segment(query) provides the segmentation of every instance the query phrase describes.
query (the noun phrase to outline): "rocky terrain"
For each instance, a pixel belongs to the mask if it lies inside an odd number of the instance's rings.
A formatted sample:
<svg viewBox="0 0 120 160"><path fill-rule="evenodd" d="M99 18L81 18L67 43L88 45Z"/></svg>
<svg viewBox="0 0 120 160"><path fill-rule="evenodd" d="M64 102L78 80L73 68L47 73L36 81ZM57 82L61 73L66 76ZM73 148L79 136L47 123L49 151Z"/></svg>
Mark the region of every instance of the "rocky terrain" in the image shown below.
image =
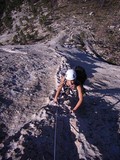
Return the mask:
<svg viewBox="0 0 120 160"><path fill-rule="evenodd" d="M21 1L16 0L16 2L12 1L6 1L0 0L1 6L0 18L1 16L0 29L1 34L0 37L0 45L11 44L32 44L38 41L44 42L47 41L56 35L61 31L65 31L71 37L70 42L74 45L77 41L77 47L81 50L86 50L86 43L90 47L95 54L101 57L109 63L114 64L120 65L120 32L120 0L89 0L91 1L85 0L74 0L76 1L68 0L49 0L51 1L45 0L19 0Z"/></svg>
<svg viewBox="0 0 120 160"><path fill-rule="evenodd" d="M120 130L119 121L120 113L119 102L120 90L118 87L120 84L120 68L117 66L111 65L90 54L89 52L81 52L74 47L65 44L61 46L61 42L66 36L62 33L46 44L40 44L24 46L3 46L0 51L1 57L1 92L0 96L1 104L0 113L1 131L0 138L1 160L6 159L42 159L40 160L49 159L57 158L55 159L83 159L87 160L90 159L119 160L120 154L120 145L119 138ZM70 111L74 104L74 98L71 94L67 99L61 96L58 106L52 102L55 87L59 81L61 73L69 67L74 67L78 64L83 65L87 72L88 79L85 85L86 90L86 94L84 97L84 103L80 110L75 113L71 114ZM56 139L55 136L55 127L56 129Z"/></svg>
<svg viewBox="0 0 120 160"><path fill-rule="evenodd" d="M42 5L42 15L39 9L40 14L39 21L42 17L42 25L38 25L38 17L36 14L32 19L32 13L30 9L22 5L21 10L14 12L13 16L16 23L13 23L11 30L8 26L1 28L0 44L1 42L0 51L0 160L51 160L55 159L59 160L63 159L76 160L119 160L120 154L120 86L119 46L119 26L118 22L114 23L115 27L111 27L115 18L119 16L118 7L111 13L107 7L111 4L106 2L101 9L104 13L109 13L108 18L112 13L113 17L109 22L108 28L104 28L106 17L99 17L99 12L96 7L101 5L85 1L79 4L81 7L76 8L78 4L63 5L59 0L58 9L54 8L53 16L48 12L48 8ZM64 72L69 68L74 68L77 64L84 67L87 73L88 78L84 86L86 90L83 104L79 110L75 113L69 112L74 105L75 97L71 94L67 97L61 96L57 105L52 101L62 72ZM104 29L108 29L109 27L113 30L112 35L116 34L114 44L106 37L110 34L105 34ZM34 7L39 6L39 1L34 1ZM117 2L119 7L119 1L114 1L112 8L114 8ZM25 18L25 12L28 17L28 22ZM32 21L33 26L30 31L30 25ZM115 55L111 54L112 50L115 50ZM100 22L103 30L98 27ZM96 16L101 21L95 20ZM28 30L29 36L25 36ZM16 30L15 24L19 25ZM97 10L92 11L93 8ZM20 18L22 23L20 25ZM26 27L26 20L28 24ZM110 58L114 61L111 62ZM83 8L81 11L79 8ZM118 65L109 64L111 63ZM78 14L73 14L75 12Z"/></svg>

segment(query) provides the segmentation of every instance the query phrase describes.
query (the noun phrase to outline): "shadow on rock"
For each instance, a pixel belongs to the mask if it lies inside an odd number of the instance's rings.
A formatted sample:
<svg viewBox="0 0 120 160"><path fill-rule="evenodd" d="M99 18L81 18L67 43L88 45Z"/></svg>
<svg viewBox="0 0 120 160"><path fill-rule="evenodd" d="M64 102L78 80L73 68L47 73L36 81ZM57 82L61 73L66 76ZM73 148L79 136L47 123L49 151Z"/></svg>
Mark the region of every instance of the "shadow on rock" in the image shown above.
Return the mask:
<svg viewBox="0 0 120 160"><path fill-rule="evenodd" d="M120 154L120 143L119 124L118 126L119 120L119 112L118 110L114 108L114 104L105 100L105 96L109 94L112 91L108 89L106 90L106 94L101 94L101 96L95 96L89 95L85 97L85 103L79 110L76 114L77 118L79 122L79 131L85 136L86 142L84 140L84 145L87 141L90 145L96 146L99 151L103 160L108 160L106 159L113 160L119 160ZM116 90L114 90L114 95L118 93L115 93ZM116 102L115 105L119 103L119 101ZM101 90L100 90L100 92L105 92ZM89 153L89 148L88 151Z"/></svg>

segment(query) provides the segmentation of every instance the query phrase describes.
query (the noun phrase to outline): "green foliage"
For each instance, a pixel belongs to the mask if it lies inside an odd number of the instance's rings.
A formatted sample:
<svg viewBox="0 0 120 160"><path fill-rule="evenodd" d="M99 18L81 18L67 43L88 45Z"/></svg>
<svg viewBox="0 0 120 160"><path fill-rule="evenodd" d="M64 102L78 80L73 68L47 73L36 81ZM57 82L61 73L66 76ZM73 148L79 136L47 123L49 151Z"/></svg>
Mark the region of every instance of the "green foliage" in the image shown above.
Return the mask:
<svg viewBox="0 0 120 160"><path fill-rule="evenodd" d="M5 3L6 5L5 1L6 0L0 0L0 15L2 15L5 9L6 6Z"/></svg>
<svg viewBox="0 0 120 160"><path fill-rule="evenodd" d="M12 27L12 21L13 23L12 18L9 13L8 15L6 15L3 19L4 25L9 28L11 29Z"/></svg>
<svg viewBox="0 0 120 160"><path fill-rule="evenodd" d="M11 29L12 27L12 23L13 21L11 15L11 11L15 9L20 8L21 3L22 5L23 0L18 0L14 1L5 1L4 7L5 9L5 15L2 20L2 24L3 22L4 26L6 26L6 27ZM2 7L3 6L0 7L1 9Z"/></svg>
<svg viewBox="0 0 120 160"><path fill-rule="evenodd" d="M38 30L34 30L34 29L30 24L28 25L27 23L27 29L26 26L22 29L20 29L20 28L17 24L16 26L16 30L17 34L14 36L12 40L13 44L15 43L16 44L24 44L22 45L27 44L32 41L35 41L43 39L44 38L39 38L38 35Z"/></svg>
<svg viewBox="0 0 120 160"><path fill-rule="evenodd" d="M42 2L44 5L48 5L52 0L42 0Z"/></svg>
<svg viewBox="0 0 120 160"><path fill-rule="evenodd" d="M7 1L6 6L8 11L12 11L12 10L20 8L20 6L23 2L23 0L14 0L16 1L12 0L14 1Z"/></svg>
<svg viewBox="0 0 120 160"><path fill-rule="evenodd" d="M44 24L46 22L47 18L48 17L44 15L42 16L41 16L39 20L40 24Z"/></svg>
<svg viewBox="0 0 120 160"><path fill-rule="evenodd" d="M107 62L110 64L111 64L115 65L116 63L115 64L115 59L116 58L112 57L108 59L107 58Z"/></svg>
<svg viewBox="0 0 120 160"><path fill-rule="evenodd" d="M17 44L18 42L18 37L19 36L15 35L12 40L14 44Z"/></svg>
<svg viewBox="0 0 120 160"><path fill-rule="evenodd" d="M33 5L31 5L31 10L35 18L35 15L36 17L38 13L37 12L37 7L36 7Z"/></svg>

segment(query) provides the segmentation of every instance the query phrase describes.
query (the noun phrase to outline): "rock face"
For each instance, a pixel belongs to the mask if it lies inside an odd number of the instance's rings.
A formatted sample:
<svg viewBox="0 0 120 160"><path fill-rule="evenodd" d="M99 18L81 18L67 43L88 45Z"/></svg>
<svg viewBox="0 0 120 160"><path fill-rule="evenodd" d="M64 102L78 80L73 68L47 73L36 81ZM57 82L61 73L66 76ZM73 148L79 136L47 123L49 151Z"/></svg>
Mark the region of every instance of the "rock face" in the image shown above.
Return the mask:
<svg viewBox="0 0 120 160"><path fill-rule="evenodd" d="M120 96L120 88L119 90L120 82L120 68L102 61L93 54L86 52L81 52L71 43L64 41L66 35L62 33L47 43L45 44L41 44L22 46L4 46L0 48L0 53L1 59L0 68L1 72L0 77L0 134L0 160L9 159L24 160L28 159L33 160L56 159L60 160L73 159L78 160L80 159L89 160L97 159L102 160L119 160L120 154L120 137L119 139L120 129L119 123L120 115L120 110L119 106ZM58 84L62 72L67 70L70 67L74 68L77 65L82 65L86 70L88 78L84 87L86 88L86 93L83 104L76 113L70 113L70 109L74 107L75 97L72 95L60 97L58 106L52 102L57 81Z"/></svg>
<svg viewBox="0 0 120 160"><path fill-rule="evenodd" d="M56 35L61 31L65 31L69 35L71 36L71 43L75 42L74 41L74 36L72 39L72 34L73 36L77 35L77 47L81 50L86 50L86 43L89 44L90 48L99 56L106 60L110 63L120 65L120 44L119 46L120 40L120 23L119 25L120 17L119 11L120 5L120 1L118 0L113 1L103 0L92 1L82 0L78 0L74 1L70 0L52 0L48 1L40 0L28 1L24 0L8 1L3 2L2 0L0 2L0 7L1 11L0 16L1 19L0 24L0 45L13 44L21 44L23 45L28 44L32 44L39 41L44 42Z"/></svg>
<svg viewBox="0 0 120 160"><path fill-rule="evenodd" d="M53 52L53 51L49 49L44 46L41 50L39 46L9 46L1 48L0 53L1 60L0 67L1 73L0 78L1 82L0 95L1 105L0 109L1 117L0 115L1 121L1 122L5 123L6 127L10 129L11 134L12 134L12 130L15 131L21 126L25 123L30 120L32 114L48 102L49 96L55 85L55 76L53 76L53 72L56 73L57 71L58 62L60 62L60 57L54 53Z"/></svg>
<svg viewBox="0 0 120 160"><path fill-rule="evenodd" d="M100 0L102 7L95 1L85 1L52 0L48 2L44 0L14 1L5 1L1 0L0 11L0 46L0 134L0 160L68 160L119 160L120 158L120 80L120 67L106 63L107 60L109 63L120 64L119 58L120 56L119 33L120 29L119 20L119 9L120 4L119 0L109 1ZM54 104L53 100L57 84L59 83L61 74L69 68L74 68L77 64L84 67L88 75L88 79L85 84L86 93L84 97L84 101L81 107L74 113L69 112L74 106L77 98L72 94L65 96L60 96L58 104Z"/></svg>

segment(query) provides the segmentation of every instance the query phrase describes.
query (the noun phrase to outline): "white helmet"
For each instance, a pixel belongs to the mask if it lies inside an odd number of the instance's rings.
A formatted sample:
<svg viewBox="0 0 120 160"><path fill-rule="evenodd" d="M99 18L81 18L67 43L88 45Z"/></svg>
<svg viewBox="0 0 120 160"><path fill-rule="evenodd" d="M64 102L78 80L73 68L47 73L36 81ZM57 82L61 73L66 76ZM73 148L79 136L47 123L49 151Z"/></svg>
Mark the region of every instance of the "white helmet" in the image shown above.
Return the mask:
<svg viewBox="0 0 120 160"><path fill-rule="evenodd" d="M68 69L66 73L66 79L69 80L75 80L76 78L76 72L72 69Z"/></svg>

